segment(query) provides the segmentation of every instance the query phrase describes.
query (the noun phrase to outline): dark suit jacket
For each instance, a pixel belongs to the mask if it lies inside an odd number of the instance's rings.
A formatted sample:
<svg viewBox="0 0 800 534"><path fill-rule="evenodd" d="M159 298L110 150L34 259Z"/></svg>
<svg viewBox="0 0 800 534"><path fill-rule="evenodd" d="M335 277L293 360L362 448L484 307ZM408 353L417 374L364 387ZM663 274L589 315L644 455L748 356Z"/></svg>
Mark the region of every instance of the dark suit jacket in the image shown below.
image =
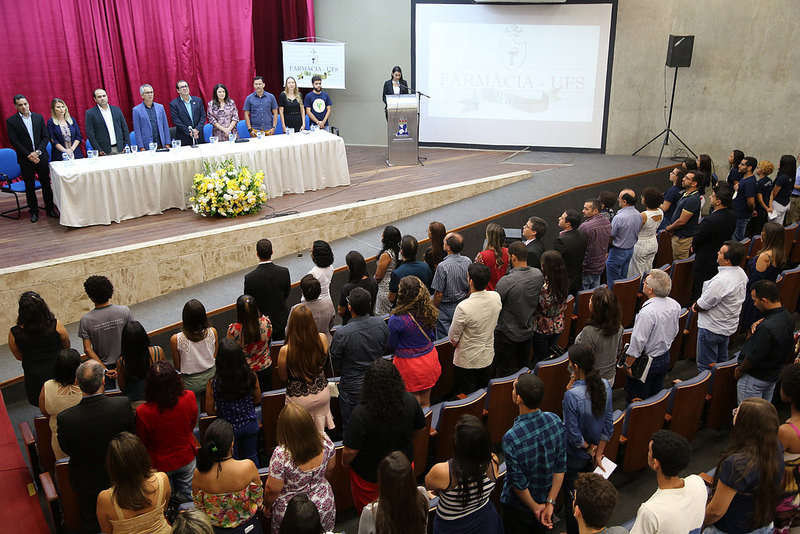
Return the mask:
<svg viewBox="0 0 800 534"><path fill-rule="evenodd" d="M57 415L58 431L58 442L63 451L70 456L69 468L71 485L78 494L96 494L110 486L110 481L105 468L105 462L108 445L113 438L123 431L135 432L134 416L130 402L126 397L107 397L103 394L91 397L84 397L78 405L67 409Z"/></svg>
<svg viewBox="0 0 800 534"><path fill-rule="evenodd" d="M694 271L702 273L710 274L709 278L717 272L717 253L725 241L730 240L736 225L736 214L730 209L720 209L714 211L702 219L693 238L692 245L695 256Z"/></svg>
<svg viewBox="0 0 800 534"><path fill-rule="evenodd" d="M527 264L531 267L540 268L540 258L545 249L543 242L538 238L533 240L526 246L528 254L527 259Z"/></svg>
<svg viewBox="0 0 800 534"><path fill-rule="evenodd" d="M58 161L62 159L61 152L56 148L56 144L60 144L65 148L70 148L65 143L65 139L61 130L60 126L56 125L52 118L47 121L47 129L51 144L51 149L54 153L53 160ZM83 139L77 121L73 120L69 127L71 138L70 146L75 140L82 141ZM74 152L76 159L83 157L83 152L80 143L76 148Z"/></svg>
<svg viewBox="0 0 800 534"><path fill-rule="evenodd" d="M93 149L110 154L111 150L110 136L105 122L98 106L95 106L86 111L85 124L87 139L91 144ZM129 129L120 108L109 104L111 111L117 144L120 150L130 143Z"/></svg>
<svg viewBox="0 0 800 534"><path fill-rule="evenodd" d="M204 143L202 134L203 126L206 121L205 107L201 99L195 96L191 96L190 101L192 109L192 118L187 113L185 105L180 97L173 100L169 103L170 113L172 121L176 128L176 133L175 137L181 141L182 146L191 145L192 139L188 132L189 127L197 129L200 133L196 143Z"/></svg>
<svg viewBox="0 0 800 534"><path fill-rule="evenodd" d="M17 159L20 164L24 161L30 161L27 159L31 152L41 150L40 160L46 163L49 161L46 148L49 141L49 137L43 116L37 113L31 112L34 144L31 142L31 138L19 113L16 113L7 119L7 129L10 142L17 154Z"/></svg>
<svg viewBox="0 0 800 534"><path fill-rule="evenodd" d="M288 307L286 301L290 291L290 277L288 269L271 263L261 263L252 271L245 275L244 286L244 293L253 296L261 314L265 315L269 318L273 328L273 338L282 339L288 317Z"/></svg>
<svg viewBox="0 0 800 534"><path fill-rule="evenodd" d="M581 286L582 274L582 265L586 249L587 243L585 236L577 230L570 230L560 235L555 239L553 249L561 253L565 261L567 274L570 282L570 293L576 295Z"/></svg>
<svg viewBox="0 0 800 534"><path fill-rule="evenodd" d="M386 95L394 95L392 84L392 79L386 80L383 87L382 98L386 109ZM400 94L409 94L408 84L405 80L401 78L399 82L401 85L400 90Z"/></svg>

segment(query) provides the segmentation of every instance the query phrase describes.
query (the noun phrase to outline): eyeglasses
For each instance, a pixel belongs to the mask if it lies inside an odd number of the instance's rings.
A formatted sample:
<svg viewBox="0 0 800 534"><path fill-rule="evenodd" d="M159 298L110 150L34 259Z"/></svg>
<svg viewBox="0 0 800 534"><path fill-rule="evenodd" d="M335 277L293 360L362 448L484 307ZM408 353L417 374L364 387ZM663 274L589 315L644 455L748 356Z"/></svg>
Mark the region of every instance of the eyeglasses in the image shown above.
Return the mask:
<svg viewBox="0 0 800 534"><path fill-rule="evenodd" d="M182 85L177 88L179 89L188 89L188 85Z"/></svg>

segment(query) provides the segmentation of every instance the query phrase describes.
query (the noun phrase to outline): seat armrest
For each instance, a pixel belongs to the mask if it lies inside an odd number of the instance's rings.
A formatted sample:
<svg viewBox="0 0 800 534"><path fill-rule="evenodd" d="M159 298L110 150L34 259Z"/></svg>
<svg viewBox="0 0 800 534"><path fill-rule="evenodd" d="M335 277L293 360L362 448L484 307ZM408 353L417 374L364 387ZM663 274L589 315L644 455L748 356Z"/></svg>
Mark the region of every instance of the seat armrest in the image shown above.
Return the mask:
<svg viewBox="0 0 800 534"><path fill-rule="evenodd" d="M44 472L39 475L40 482L45 495L46 500L51 503L58 500L58 494L55 485L49 472Z"/></svg>

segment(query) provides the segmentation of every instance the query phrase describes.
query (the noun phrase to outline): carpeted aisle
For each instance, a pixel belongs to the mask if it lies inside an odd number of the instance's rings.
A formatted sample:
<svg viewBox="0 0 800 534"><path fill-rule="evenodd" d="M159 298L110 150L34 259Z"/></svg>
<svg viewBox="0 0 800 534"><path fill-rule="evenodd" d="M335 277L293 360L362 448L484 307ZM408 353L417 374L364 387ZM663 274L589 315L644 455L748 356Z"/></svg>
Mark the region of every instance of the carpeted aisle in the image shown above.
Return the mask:
<svg viewBox="0 0 800 534"><path fill-rule="evenodd" d="M0 495L2 499L0 506L0 523L4 532L46 533L50 531L42 511L37 494L30 496L28 492L28 486L32 481L30 472L23 459L1 392L0 393Z"/></svg>

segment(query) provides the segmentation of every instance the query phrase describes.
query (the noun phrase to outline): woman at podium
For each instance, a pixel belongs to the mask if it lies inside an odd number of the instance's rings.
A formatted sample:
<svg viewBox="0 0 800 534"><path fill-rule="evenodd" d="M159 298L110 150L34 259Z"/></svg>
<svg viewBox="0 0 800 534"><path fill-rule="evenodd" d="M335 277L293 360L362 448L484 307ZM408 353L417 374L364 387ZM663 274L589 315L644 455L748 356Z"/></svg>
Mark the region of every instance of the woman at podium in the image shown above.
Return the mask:
<svg viewBox="0 0 800 534"><path fill-rule="evenodd" d="M386 99L386 95L390 95L409 94L409 90L407 82L403 79L401 67L397 66L394 66L391 72L391 79L385 81L383 89L382 97L385 107L385 116L388 121L388 113Z"/></svg>

